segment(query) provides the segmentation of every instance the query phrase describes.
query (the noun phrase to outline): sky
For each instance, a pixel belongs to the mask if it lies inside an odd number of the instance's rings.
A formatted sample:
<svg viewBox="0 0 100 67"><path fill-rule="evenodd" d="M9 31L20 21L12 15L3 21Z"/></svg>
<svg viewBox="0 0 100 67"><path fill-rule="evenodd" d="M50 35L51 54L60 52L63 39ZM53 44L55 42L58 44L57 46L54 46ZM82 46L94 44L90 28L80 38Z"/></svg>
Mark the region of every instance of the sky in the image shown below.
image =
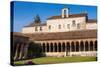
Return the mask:
<svg viewBox="0 0 100 67"><path fill-rule="evenodd" d="M11 6L14 6L12 7L11 8L11 23L13 23L13 32L21 32L22 28L27 25L33 22L34 21L34 17L38 14L40 16L42 23L45 23L47 18L51 17L52 16L61 15L61 10L64 8L69 8L69 13L72 14L76 14L84 12L87 12L88 14L88 18L91 19L96 19L97 17L97 7L95 6L79 5L69 4L62 4L48 3L31 2L16 1L14 1L13 4L11 2Z"/></svg>

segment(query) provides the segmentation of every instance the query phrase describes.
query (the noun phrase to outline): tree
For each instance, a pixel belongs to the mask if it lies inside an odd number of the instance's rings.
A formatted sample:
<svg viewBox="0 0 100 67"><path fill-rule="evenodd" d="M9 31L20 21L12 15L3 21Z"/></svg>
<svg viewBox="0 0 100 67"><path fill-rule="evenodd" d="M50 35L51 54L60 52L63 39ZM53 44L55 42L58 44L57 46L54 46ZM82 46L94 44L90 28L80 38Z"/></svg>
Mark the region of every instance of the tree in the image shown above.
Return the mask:
<svg viewBox="0 0 100 67"><path fill-rule="evenodd" d="M29 43L28 52L28 57L31 58L39 57L43 56L42 49L41 45L39 44L33 43L35 42L31 42Z"/></svg>
<svg viewBox="0 0 100 67"><path fill-rule="evenodd" d="M40 19L39 15L36 15L35 19L34 17L34 22L37 23L41 23L41 19Z"/></svg>

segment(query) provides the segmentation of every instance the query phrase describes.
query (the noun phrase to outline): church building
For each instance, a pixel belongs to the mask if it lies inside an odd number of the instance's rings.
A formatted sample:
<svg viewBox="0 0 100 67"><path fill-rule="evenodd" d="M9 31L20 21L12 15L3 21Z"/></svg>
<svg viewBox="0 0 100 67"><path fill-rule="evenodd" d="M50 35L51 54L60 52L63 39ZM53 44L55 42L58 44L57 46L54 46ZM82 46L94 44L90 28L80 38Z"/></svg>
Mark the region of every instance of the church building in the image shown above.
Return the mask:
<svg viewBox="0 0 100 67"><path fill-rule="evenodd" d="M44 52L46 56L54 56L58 57L75 56L97 56L97 20L95 19L90 19L88 18L88 14L86 12L77 14L69 14L70 9L68 8L63 8L61 11L61 15L56 16L52 16L48 18L47 19L45 23L32 23L28 25L23 27L21 33L29 37L29 41L33 41L38 44L40 44L42 48L42 52Z"/></svg>

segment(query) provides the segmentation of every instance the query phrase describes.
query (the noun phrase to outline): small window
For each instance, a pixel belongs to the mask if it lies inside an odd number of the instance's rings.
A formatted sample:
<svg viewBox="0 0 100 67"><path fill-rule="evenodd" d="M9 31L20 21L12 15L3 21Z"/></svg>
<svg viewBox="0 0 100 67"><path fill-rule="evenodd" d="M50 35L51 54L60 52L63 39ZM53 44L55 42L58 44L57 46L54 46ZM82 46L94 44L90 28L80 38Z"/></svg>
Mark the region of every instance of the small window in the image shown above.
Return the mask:
<svg viewBox="0 0 100 67"><path fill-rule="evenodd" d="M40 31L42 31L42 27L40 27Z"/></svg>
<svg viewBox="0 0 100 67"><path fill-rule="evenodd" d="M70 24L67 24L67 28L70 29Z"/></svg>
<svg viewBox="0 0 100 67"><path fill-rule="evenodd" d="M58 25L58 28L61 29L61 25Z"/></svg>
<svg viewBox="0 0 100 67"><path fill-rule="evenodd" d="M76 25L75 20L73 20L72 23L72 27L75 27Z"/></svg>
<svg viewBox="0 0 100 67"><path fill-rule="evenodd" d="M49 25L49 29L51 29L51 25Z"/></svg>
<svg viewBox="0 0 100 67"><path fill-rule="evenodd" d="M38 27L35 27L35 31L38 31Z"/></svg>
<svg viewBox="0 0 100 67"><path fill-rule="evenodd" d="M77 27L77 29L80 29L80 24L78 22Z"/></svg>

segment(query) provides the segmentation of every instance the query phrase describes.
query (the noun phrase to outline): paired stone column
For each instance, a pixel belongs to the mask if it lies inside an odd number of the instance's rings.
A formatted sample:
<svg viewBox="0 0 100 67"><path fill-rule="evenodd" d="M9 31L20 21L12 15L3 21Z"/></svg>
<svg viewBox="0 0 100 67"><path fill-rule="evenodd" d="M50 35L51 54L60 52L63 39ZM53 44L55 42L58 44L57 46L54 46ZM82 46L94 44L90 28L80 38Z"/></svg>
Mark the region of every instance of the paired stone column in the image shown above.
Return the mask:
<svg viewBox="0 0 100 67"><path fill-rule="evenodd" d="M71 44L69 44L70 46L70 53L72 51L71 46Z"/></svg>
<svg viewBox="0 0 100 67"><path fill-rule="evenodd" d="M83 42L84 48L83 52L84 51L86 50L85 46L85 42Z"/></svg>
<svg viewBox="0 0 100 67"><path fill-rule="evenodd" d="M88 43L88 51L90 51L90 45L91 45L89 41Z"/></svg>
<svg viewBox="0 0 100 67"><path fill-rule="evenodd" d="M76 53L76 43L74 41L74 45L75 51Z"/></svg>
<svg viewBox="0 0 100 67"><path fill-rule="evenodd" d="M63 46L62 48L63 44L61 42L61 52L63 52Z"/></svg>
<svg viewBox="0 0 100 67"><path fill-rule="evenodd" d="M59 52L59 44L57 42L57 52Z"/></svg>
<svg viewBox="0 0 100 67"><path fill-rule="evenodd" d="M53 42L53 52L55 52L55 44Z"/></svg>
<svg viewBox="0 0 100 67"><path fill-rule="evenodd" d="M51 44L49 42L49 52L51 52Z"/></svg>
<svg viewBox="0 0 100 67"><path fill-rule="evenodd" d="M19 54L19 58L17 59L22 59L23 52L24 44L21 44L21 46Z"/></svg>
<svg viewBox="0 0 100 67"><path fill-rule="evenodd" d="M23 59L27 58L28 46L30 45L26 44L25 43L24 52Z"/></svg>
<svg viewBox="0 0 100 67"><path fill-rule="evenodd" d="M45 52L47 52L47 46L45 42Z"/></svg>
<svg viewBox="0 0 100 67"><path fill-rule="evenodd" d="M18 51L20 44L17 44L16 50L15 53L14 59L15 61L18 56Z"/></svg>

